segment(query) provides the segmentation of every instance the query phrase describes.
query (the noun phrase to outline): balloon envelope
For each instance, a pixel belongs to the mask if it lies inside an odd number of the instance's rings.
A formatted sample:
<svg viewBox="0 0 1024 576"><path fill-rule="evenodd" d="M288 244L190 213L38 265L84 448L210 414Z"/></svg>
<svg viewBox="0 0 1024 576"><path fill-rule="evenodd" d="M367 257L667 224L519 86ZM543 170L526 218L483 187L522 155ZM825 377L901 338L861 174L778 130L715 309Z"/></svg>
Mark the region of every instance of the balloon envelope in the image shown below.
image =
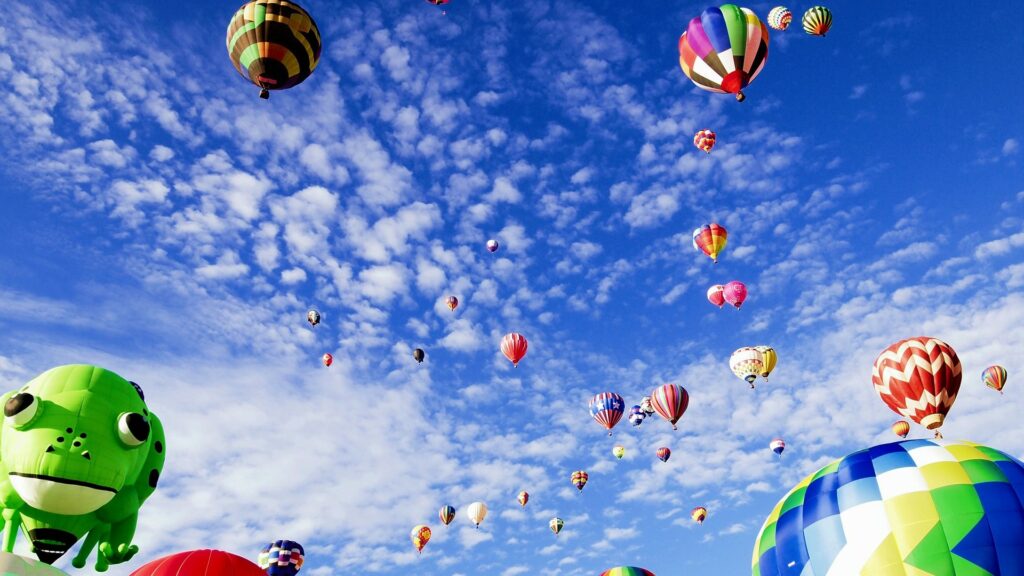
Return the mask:
<svg viewBox="0 0 1024 576"><path fill-rule="evenodd" d="M694 508L691 512L691 518L699 524L702 524L706 518L707 514L707 510L704 506L699 506Z"/></svg>
<svg viewBox="0 0 1024 576"><path fill-rule="evenodd" d="M432 534L430 528L425 525L417 525L411 530L410 537L413 545L417 552L421 553L423 549L429 541Z"/></svg>
<svg viewBox="0 0 1024 576"><path fill-rule="evenodd" d="M589 477L586 471L574 471L571 476L571 481L576 487L581 492L588 481Z"/></svg>
<svg viewBox="0 0 1024 576"><path fill-rule="evenodd" d="M322 357L322 363L327 367L331 366L333 362L333 356L329 353L325 353Z"/></svg>
<svg viewBox="0 0 1024 576"><path fill-rule="evenodd" d="M279 540L266 545L258 556L257 563L270 576L293 576L301 570L304 560L304 550L300 543L288 540Z"/></svg>
<svg viewBox="0 0 1024 576"><path fill-rule="evenodd" d="M639 426L645 420L646 414L639 405L634 405L630 410L628 419L630 423L634 426Z"/></svg>
<svg viewBox="0 0 1024 576"><path fill-rule="evenodd" d="M779 501L767 518L755 542L752 561L753 576L778 576L794 574L948 575L959 574L995 575L1024 574L1024 464L997 450L972 443L925 440L906 440L857 451L811 474Z"/></svg>
<svg viewBox="0 0 1024 576"><path fill-rule="evenodd" d="M767 18L769 27L778 30L786 30L791 23L793 16L791 11L787 8L783 6L777 6L770 11Z"/></svg>
<svg viewBox="0 0 1024 576"><path fill-rule="evenodd" d="M204 549L176 553L152 561L132 572L131 576L209 576L268 576L265 572L257 565L246 559L231 553L218 550Z"/></svg>
<svg viewBox="0 0 1024 576"><path fill-rule="evenodd" d="M513 332L505 335L502 340L500 346L501 351L506 357L515 367L522 359L525 355L527 351L528 345L527 339L521 334Z"/></svg>
<svg viewBox="0 0 1024 576"><path fill-rule="evenodd" d="M694 247L711 258L717 263L717 257L725 247L727 243L728 236L727 229L716 223L706 225L702 226L694 231L692 239Z"/></svg>
<svg viewBox="0 0 1024 576"><path fill-rule="evenodd" d="M724 285L712 285L707 292L707 300L720 308L724 305L725 301L724 292Z"/></svg>
<svg viewBox="0 0 1024 576"><path fill-rule="evenodd" d="M318 311L314 310L307 311L307 321L312 325L310 326L315 326L321 322L321 316Z"/></svg>
<svg viewBox="0 0 1024 576"><path fill-rule="evenodd" d="M769 37L767 28L751 10L727 3L720 7L710 7L689 22L678 43L680 65L685 75L700 88L717 93L733 93L740 102L744 99L742 90L754 80L767 62Z"/></svg>
<svg viewBox="0 0 1024 576"><path fill-rule="evenodd" d="M909 423L903 420L899 420L892 424L891 428L894 433L898 436L902 438L906 438L909 433L911 428Z"/></svg>
<svg viewBox="0 0 1024 576"><path fill-rule="evenodd" d="M689 396L686 390L681 386L674 384L666 384L652 391L652 405L655 411L663 418L673 425L673 429L677 429L676 424L686 411L689 401Z"/></svg>
<svg viewBox="0 0 1024 576"><path fill-rule="evenodd" d="M613 447L612 452L615 457L619 459L623 458L626 449L622 446L618 445Z"/></svg>
<svg viewBox="0 0 1024 576"><path fill-rule="evenodd" d="M486 516L488 511L487 506L481 502L474 502L467 507L467 516L477 527L482 523Z"/></svg>
<svg viewBox="0 0 1024 576"><path fill-rule="evenodd" d="M449 505L444 505L439 511L439 518L442 523L446 526L450 524L454 520L456 513L455 508Z"/></svg>
<svg viewBox="0 0 1024 576"><path fill-rule="evenodd" d="M764 363L763 356L760 351L753 347L745 347L736 350L731 356L729 362L730 368L736 376L748 382L753 389L754 387L754 382L758 376L764 371Z"/></svg>
<svg viewBox="0 0 1024 576"><path fill-rule="evenodd" d="M310 76L317 66L321 52L321 38L316 23L302 7L290 0L251 0L237 10L230 22L227 31L226 44L229 55L237 71L245 78L261 89L261 98L269 98L269 90L287 89L300 83Z"/></svg>
<svg viewBox="0 0 1024 576"><path fill-rule="evenodd" d="M557 536L564 526L564 522L561 518L552 518L549 522L549 527L556 536Z"/></svg>
<svg viewBox="0 0 1024 576"><path fill-rule="evenodd" d="M610 431L618 422L624 413L625 407L625 403L622 397L616 393L610 392L596 394L589 402L589 408L591 416L605 429Z"/></svg>
<svg viewBox="0 0 1024 576"><path fill-rule="evenodd" d="M713 131L706 129L697 132L694 137L694 145L699 149L707 153L710 153L716 142L716 135Z"/></svg>
<svg viewBox="0 0 1024 576"><path fill-rule="evenodd" d="M723 295L726 302L738 309L741 307L747 297L747 288L742 282L736 281L732 281L725 285L723 291Z"/></svg>
<svg viewBox="0 0 1024 576"><path fill-rule="evenodd" d="M499 243L495 240L492 239L487 241L486 246L487 250L492 253L496 252L499 248Z"/></svg>
<svg viewBox="0 0 1024 576"><path fill-rule="evenodd" d="M671 450L666 447L659 447L656 452L658 458L663 462L667 462L671 455Z"/></svg>
<svg viewBox="0 0 1024 576"><path fill-rule="evenodd" d="M1008 374L1005 368L998 365L994 365L987 368L982 375L982 379L985 385L1002 393Z"/></svg>
<svg viewBox="0 0 1024 576"><path fill-rule="evenodd" d="M941 427L946 415L956 399L962 378L962 368L956 352L945 342L931 337L914 337L895 343L881 353L876 360L873 368L872 381L875 390L886 405L895 412L931 430Z"/></svg>
<svg viewBox="0 0 1024 576"><path fill-rule="evenodd" d="M783 439L778 438L771 441L770 446L771 450L777 455L781 455L784 450L786 445Z"/></svg>
<svg viewBox="0 0 1024 576"><path fill-rule="evenodd" d="M806 11L802 19L802 24L806 33L816 36L825 36L830 29L832 24L832 14L830 10L823 6L814 6Z"/></svg>
<svg viewBox="0 0 1024 576"><path fill-rule="evenodd" d="M609 569L599 575L602 576L655 576L653 573L643 568L628 566L622 566Z"/></svg>
<svg viewBox="0 0 1024 576"><path fill-rule="evenodd" d="M522 491L517 495L517 500L521 506L525 507L525 506L529 500L529 495L526 491Z"/></svg>

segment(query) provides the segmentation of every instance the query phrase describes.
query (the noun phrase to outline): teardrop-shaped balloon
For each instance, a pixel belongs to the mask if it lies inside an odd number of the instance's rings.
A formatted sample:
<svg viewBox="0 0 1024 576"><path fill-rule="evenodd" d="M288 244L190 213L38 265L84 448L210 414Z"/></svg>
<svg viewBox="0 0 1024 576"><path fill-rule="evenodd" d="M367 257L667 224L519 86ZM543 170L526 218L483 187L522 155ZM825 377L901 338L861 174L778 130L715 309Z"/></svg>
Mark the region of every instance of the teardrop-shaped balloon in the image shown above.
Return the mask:
<svg viewBox="0 0 1024 576"><path fill-rule="evenodd" d="M420 348L416 348L413 352L413 356L414 360L418 363L422 363L425 358L425 351Z"/></svg>
<svg viewBox="0 0 1024 576"><path fill-rule="evenodd" d="M931 430L935 430L941 427L948 412L956 399L962 379L962 367L956 352L946 342L930 337L915 337L896 342L881 353L876 360L873 368L872 383L881 400L893 411ZM942 435L936 432L937 438Z"/></svg>
<svg viewBox="0 0 1024 576"><path fill-rule="evenodd" d="M486 516L488 511L487 506L481 502L474 502L467 507L467 517L478 527L482 523Z"/></svg>
<svg viewBox="0 0 1024 576"><path fill-rule="evenodd" d="M429 541L432 534L430 528L425 525L417 525L412 530L410 536L414 547L418 553L421 553L423 549Z"/></svg>
<svg viewBox="0 0 1024 576"><path fill-rule="evenodd" d="M439 518L443 525L448 526L454 519L456 515L456 509L449 505L444 505L439 511Z"/></svg>
<svg viewBox="0 0 1024 576"><path fill-rule="evenodd" d="M322 362L326 368L332 365L333 361L333 356L329 353L325 353L322 357Z"/></svg>
<svg viewBox="0 0 1024 576"><path fill-rule="evenodd" d="M784 450L786 445L783 439L779 438L775 438L770 443L770 449L776 454L780 456Z"/></svg>
<svg viewBox="0 0 1024 576"><path fill-rule="evenodd" d="M903 420L900 420L893 423L891 427L893 433L902 438L906 438L910 431L911 427L909 423Z"/></svg>
<svg viewBox="0 0 1024 576"><path fill-rule="evenodd" d="M743 347L735 351L730 358L730 368L736 376L744 380L749 383L751 388L755 387L754 382L759 375L764 371L764 361L762 353L756 347Z"/></svg>
<svg viewBox="0 0 1024 576"><path fill-rule="evenodd" d="M786 30L792 22L793 15L791 11L784 6L778 6L769 11L767 19L769 27L778 30Z"/></svg>
<svg viewBox="0 0 1024 576"><path fill-rule="evenodd" d="M657 457L663 462L667 462L671 455L671 450L667 447L659 447L656 452Z"/></svg>
<svg viewBox="0 0 1024 576"><path fill-rule="evenodd" d="M806 11L801 22L806 33L815 36L825 36L832 26L832 14L830 10L823 6L814 6Z"/></svg>
<svg viewBox="0 0 1024 576"><path fill-rule="evenodd" d="M699 506L694 508L691 512L691 518L699 524L703 523L707 516L707 510L704 506Z"/></svg>
<svg viewBox="0 0 1024 576"><path fill-rule="evenodd" d="M571 477L571 481L574 486L581 492L588 481L589 475L584 471L579 470L572 473Z"/></svg>
<svg viewBox="0 0 1024 576"><path fill-rule="evenodd" d="M457 297L453 296L449 296L446 300L446 304L452 312L459 305L459 301Z"/></svg>
<svg viewBox="0 0 1024 576"><path fill-rule="evenodd" d="M611 436L611 429L620 421L625 409L625 403L621 396L613 392L604 392L596 395L590 400L589 405L590 414L602 427L609 431L607 435Z"/></svg>
<svg viewBox="0 0 1024 576"><path fill-rule="evenodd" d="M270 576L295 576L302 568L304 561L304 548L297 542L286 540L279 540L265 545L257 559L257 564Z"/></svg>
<svg viewBox="0 0 1024 576"><path fill-rule="evenodd" d="M527 351L528 345L527 339L523 335L513 332L505 335L502 339L500 346L501 351L506 357L516 367L525 355Z"/></svg>
<svg viewBox="0 0 1024 576"><path fill-rule="evenodd" d="M560 518L555 517L551 519L549 523L549 527L553 533L557 536L564 527L564 521Z"/></svg>
<svg viewBox="0 0 1024 576"><path fill-rule="evenodd" d="M517 500L521 506L521 507L525 507L529 500L529 494L525 491L521 491L517 496Z"/></svg>
<svg viewBox="0 0 1024 576"><path fill-rule="evenodd" d="M307 313L307 320L311 326L315 326L319 324L321 320L321 314L316 310L309 310Z"/></svg>
<svg viewBox="0 0 1024 576"><path fill-rule="evenodd" d="M634 405L630 410L628 418L630 423L634 426L638 426L643 423L646 416L645 412L642 409L640 405Z"/></svg>
<svg viewBox="0 0 1024 576"><path fill-rule="evenodd" d="M689 396L686 390L681 386L674 384L666 384L653 391L651 395L653 408L658 414L672 425L674 430L677 428L676 424L686 411L689 401Z"/></svg>
<svg viewBox="0 0 1024 576"><path fill-rule="evenodd" d="M760 375L767 380L768 377L777 365L778 357L777 353L773 347L761 345L754 348L761 353L763 366Z"/></svg>
<svg viewBox="0 0 1024 576"><path fill-rule="evenodd" d="M260 98L269 98L269 90L280 90L290 88L302 82L311 75L317 66L321 52L321 37L316 24L307 12L292 0L252 0L243 5L234 15L229 24L226 39L227 51L237 71L245 78L260 88Z"/></svg>
<svg viewBox="0 0 1024 576"><path fill-rule="evenodd" d="M495 253L499 248L499 243L493 239L489 239L486 244L486 249L491 253Z"/></svg>
<svg viewBox="0 0 1024 576"><path fill-rule="evenodd" d="M1005 384L1008 374L1006 369L998 365L994 365L987 368L982 375L982 379L985 385L1001 393Z"/></svg>
<svg viewBox="0 0 1024 576"><path fill-rule="evenodd" d="M625 448L620 445L615 445L612 450L613 455L618 459L622 459L625 453Z"/></svg>
<svg viewBox="0 0 1024 576"><path fill-rule="evenodd" d="M712 285L707 292L707 298L709 302L721 308L722 308L725 302L724 291L724 285Z"/></svg>
<svg viewBox="0 0 1024 576"><path fill-rule="evenodd" d="M702 226L694 231L692 240L695 248L711 258L717 263L718 256L725 247L727 243L728 234L726 229L722 226L715 223Z"/></svg>
<svg viewBox="0 0 1024 576"><path fill-rule="evenodd" d="M736 281L731 281L724 286L723 292L724 300L737 309L740 309L747 297L747 288L742 282Z"/></svg>

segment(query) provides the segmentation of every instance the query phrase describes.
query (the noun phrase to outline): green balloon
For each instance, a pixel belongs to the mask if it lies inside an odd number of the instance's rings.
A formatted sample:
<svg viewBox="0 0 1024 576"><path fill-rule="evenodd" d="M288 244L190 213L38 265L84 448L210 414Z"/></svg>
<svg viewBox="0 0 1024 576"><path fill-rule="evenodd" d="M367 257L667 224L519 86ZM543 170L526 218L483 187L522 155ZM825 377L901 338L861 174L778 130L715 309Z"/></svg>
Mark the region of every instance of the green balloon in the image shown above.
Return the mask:
<svg viewBox="0 0 1024 576"><path fill-rule="evenodd" d="M23 386L0 397L5 417L0 429L0 509L6 522L3 550L12 553L19 525L32 544L34 553L45 563L52 563L83 537L87 538L72 564L82 568L93 549L99 546L96 562L97 571L128 560L139 550L130 543L134 535L139 507L155 491L164 462L166 445L161 422L147 407L141 388L109 370L89 365L68 365L50 369Z"/></svg>

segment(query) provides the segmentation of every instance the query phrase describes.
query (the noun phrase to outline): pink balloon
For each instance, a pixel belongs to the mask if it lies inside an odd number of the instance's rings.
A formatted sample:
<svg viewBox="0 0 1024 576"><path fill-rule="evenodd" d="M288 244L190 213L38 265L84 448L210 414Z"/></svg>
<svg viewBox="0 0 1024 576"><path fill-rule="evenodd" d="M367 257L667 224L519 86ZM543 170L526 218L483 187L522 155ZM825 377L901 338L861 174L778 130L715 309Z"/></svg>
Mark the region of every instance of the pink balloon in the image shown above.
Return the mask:
<svg viewBox="0 0 1024 576"><path fill-rule="evenodd" d="M714 285L707 290L707 300L720 308L725 304L725 298L723 294L725 286L721 285Z"/></svg>
<svg viewBox="0 0 1024 576"><path fill-rule="evenodd" d="M742 282L736 281L732 281L724 286L724 300L738 309L741 307L747 296L747 288Z"/></svg>

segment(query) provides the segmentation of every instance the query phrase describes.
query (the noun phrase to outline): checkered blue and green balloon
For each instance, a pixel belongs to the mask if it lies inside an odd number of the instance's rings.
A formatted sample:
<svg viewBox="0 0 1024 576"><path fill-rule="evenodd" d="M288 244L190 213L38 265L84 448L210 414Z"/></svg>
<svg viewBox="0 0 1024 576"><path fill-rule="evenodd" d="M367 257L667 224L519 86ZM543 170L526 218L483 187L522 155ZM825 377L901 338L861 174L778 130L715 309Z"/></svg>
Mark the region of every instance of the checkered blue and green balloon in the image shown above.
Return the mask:
<svg viewBox="0 0 1024 576"><path fill-rule="evenodd" d="M758 535L752 559L752 576L829 576L837 574L864 576L1001 576L1024 575L1024 463L1000 451L974 443L933 440L908 440L863 449L828 465L803 480L775 506Z"/></svg>

